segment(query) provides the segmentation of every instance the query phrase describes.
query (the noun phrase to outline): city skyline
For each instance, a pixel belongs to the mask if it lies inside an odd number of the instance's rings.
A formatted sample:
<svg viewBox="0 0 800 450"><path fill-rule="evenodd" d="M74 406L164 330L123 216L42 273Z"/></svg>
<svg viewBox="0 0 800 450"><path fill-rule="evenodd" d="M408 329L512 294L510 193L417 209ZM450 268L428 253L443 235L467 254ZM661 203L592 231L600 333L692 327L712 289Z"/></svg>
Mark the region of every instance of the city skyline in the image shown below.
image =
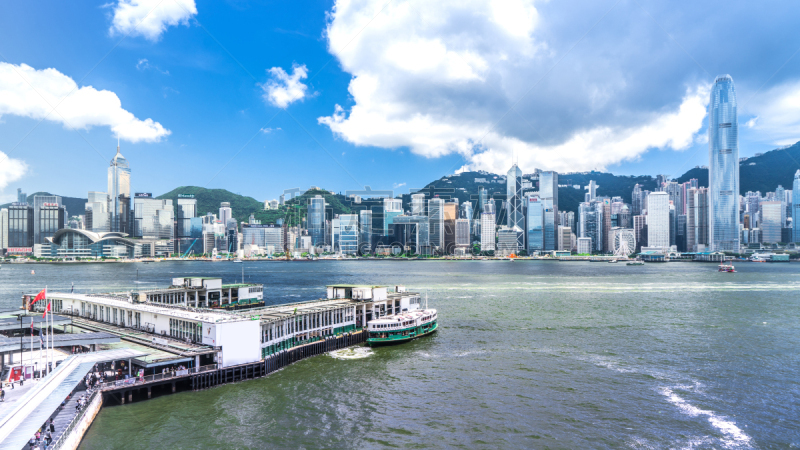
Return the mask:
<svg viewBox="0 0 800 450"><path fill-rule="evenodd" d="M150 15L126 0L100 7L53 4L45 14L30 9L39 5L12 4L1 22L11 37L0 44L0 113L0 203L14 200L14 188L76 197L105 189L89 177L112 158L117 137L134 170L148 175L137 180L137 191L165 192L177 185L220 187L262 199L275 197L286 186L320 185L336 191L359 188L400 189L423 186L426 182L466 167L504 173L513 154L525 174L536 168L561 172L599 169L621 174L678 174L704 162L708 93L717 73L730 73L736 80L740 98L740 156L750 156L800 139L792 95L800 91L793 48L772 45L770 53L757 50L780 37L780 28L790 28L791 7L752 9L742 2L708 16L701 5L684 4L679 14L663 4L588 4L576 9L554 4L508 3L508 9L493 9L487 2L416 4L414 18L397 5L316 3L312 6L260 4L199 4L186 0ZM449 31L423 27L411 33L405 25L422 17L439 17L454 30L463 29L465 13L479 24L473 42L458 43ZM706 28L730 42L723 52L707 48ZM485 49L505 50L518 63L515 72ZM577 61L595 62L597 53L604 54L603 70L585 71ZM54 105L73 89L74 93L49 116L46 98ZM759 32L748 38L731 30L750 26ZM41 27L14 18L36 16ZM85 114L74 102L93 107L94 114ZM271 169L296 167L301 161L303 172ZM60 39L60 33L71 33L72 40ZM430 103L453 106L435 109Z"/></svg>

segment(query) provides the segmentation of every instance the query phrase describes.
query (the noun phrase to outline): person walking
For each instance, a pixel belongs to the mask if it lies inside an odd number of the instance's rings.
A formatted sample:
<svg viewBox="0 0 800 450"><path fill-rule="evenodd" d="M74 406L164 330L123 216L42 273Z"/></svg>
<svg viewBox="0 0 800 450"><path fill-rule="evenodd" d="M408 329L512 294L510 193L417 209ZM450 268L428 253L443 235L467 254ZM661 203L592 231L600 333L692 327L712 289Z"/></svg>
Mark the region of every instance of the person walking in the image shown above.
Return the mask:
<svg viewBox="0 0 800 450"><path fill-rule="evenodd" d="M50 419L49 428L51 433L55 433L55 428L54 423L52 418Z"/></svg>
<svg viewBox="0 0 800 450"><path fill-rule="evenodd" d="M0 389L0 401L4 402L5 392L6 391L1 388Z"/></svg>

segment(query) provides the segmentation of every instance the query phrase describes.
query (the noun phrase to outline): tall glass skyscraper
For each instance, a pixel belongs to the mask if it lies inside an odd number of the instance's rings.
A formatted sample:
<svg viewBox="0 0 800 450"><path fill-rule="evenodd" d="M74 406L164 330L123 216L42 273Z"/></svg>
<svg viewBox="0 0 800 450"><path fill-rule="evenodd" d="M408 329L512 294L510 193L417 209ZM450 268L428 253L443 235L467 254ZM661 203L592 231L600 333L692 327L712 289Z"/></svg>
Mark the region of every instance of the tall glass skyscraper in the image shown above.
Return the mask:
<svg viewBox="0 0 800 450"><path fill-rule="evenodd" d="M131 172L128 162L120 153L120 149L118 144L116 156L111 160L108 172L108 184L110 227L110 231L126 233L131 234L131 228L129 223L131 202L130 201L131 195L130 184Z"/></svg>
<svg viewBox="0 0 800 450"><path fill-rule="evenodd" d="M544 249L544 237L543 233L544 221L544 212L543 205L538 196L526 196L527 206L527 225L526 229L527 239L527 252L530 257L533 253Z"/></svg>
<svg viewBox="0 0 800 450"><path fill-rule="evenodd" d="M509 228L517 232L517 248L520 249L524 248L524 240L525 218L523 213L522 190L522 172L516 164L513 164L507 175L507 224Z"/></svg>
<svg viewBox="0 0 800 450"><path fill-rule="evenodd" d="M320 195L318 195L313 198L310 198L308 204L308 228L311 239L311 244L314 246L320 246L324 245L325 239L325 218L326 200Z"/></svg>
<svg viewBox="0 0 800 450"><path fill-rule="evenodd" d="M559 225L558 220L558 173L551 171L540 172L539 179L539 194L544 206L544 250L557 250L557 239L556 232Z"/></svg>
<svg viewBox="0 0 800 450"><path fill-rule="evenodd" d="M709 132L709 191L710 197L709 238L713 251L739 251L739 241L738 198L739 192L738 133L737 104L733 79L728 75L717 76L711 92L708 134Z"/></svg>
<svg viewBox="0 0 800 450"><path fill-rule="evenodd" d="M793 228L793 234L792 238L794 242L800 242L800 170L797 170L794 177L792 195L792 208L791 213Z"/></svg>

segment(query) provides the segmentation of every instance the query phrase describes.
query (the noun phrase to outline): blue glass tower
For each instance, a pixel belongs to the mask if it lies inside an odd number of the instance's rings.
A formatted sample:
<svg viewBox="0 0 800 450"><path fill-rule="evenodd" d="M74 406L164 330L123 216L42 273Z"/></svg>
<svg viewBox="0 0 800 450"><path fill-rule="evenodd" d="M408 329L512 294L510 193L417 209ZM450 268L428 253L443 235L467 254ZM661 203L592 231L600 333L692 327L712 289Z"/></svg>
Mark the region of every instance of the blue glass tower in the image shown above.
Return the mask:
<svg viewBox="0 0 800 450"><path fill-rule="evenodd" d="M738 198L739 192L738 135L737 104L733 79L728 75L717 76L712 89L709 108L709 191L710 195L709 240L714 251L739 251L739 242Z"/></svg>
<svg viewBox="0 0 800 450"><path fill-rule="evenodd" d="M800 241L800 170L797 170L794 177L792 196L792 208L791 212L793 233L792 240L796 242Z"/></svg>

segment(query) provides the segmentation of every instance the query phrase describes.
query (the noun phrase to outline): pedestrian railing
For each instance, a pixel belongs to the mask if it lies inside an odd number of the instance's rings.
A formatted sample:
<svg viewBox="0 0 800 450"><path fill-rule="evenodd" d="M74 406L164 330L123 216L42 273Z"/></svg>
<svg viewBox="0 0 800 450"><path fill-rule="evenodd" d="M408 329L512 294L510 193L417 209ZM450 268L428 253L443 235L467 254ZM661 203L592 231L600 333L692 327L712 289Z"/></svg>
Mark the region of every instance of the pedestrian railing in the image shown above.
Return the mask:
<svg viewBox="0 0 800 450"><path fill-rule="evenodd" d="M73 418L69 424L64 430L57 440L53 443L51 447L48 447L49 450L57 450L62 447L77 424L79 424L89 407L100 393L100 390L94 390L88 398L86 403Z"/></svg>
<svg viewBox="0 0 800 450"><path fill-rule="evenodd" d="M121 387L139 385L176 378L178 378L192 374L200 373L215 370L218 368L217 364L210 364L212 365L201 366L199 367L168 372L159 374L148 375L140 377L133 377L121 380L117 380L105 382L99 385L100 389L113 389Z"/></svg>

